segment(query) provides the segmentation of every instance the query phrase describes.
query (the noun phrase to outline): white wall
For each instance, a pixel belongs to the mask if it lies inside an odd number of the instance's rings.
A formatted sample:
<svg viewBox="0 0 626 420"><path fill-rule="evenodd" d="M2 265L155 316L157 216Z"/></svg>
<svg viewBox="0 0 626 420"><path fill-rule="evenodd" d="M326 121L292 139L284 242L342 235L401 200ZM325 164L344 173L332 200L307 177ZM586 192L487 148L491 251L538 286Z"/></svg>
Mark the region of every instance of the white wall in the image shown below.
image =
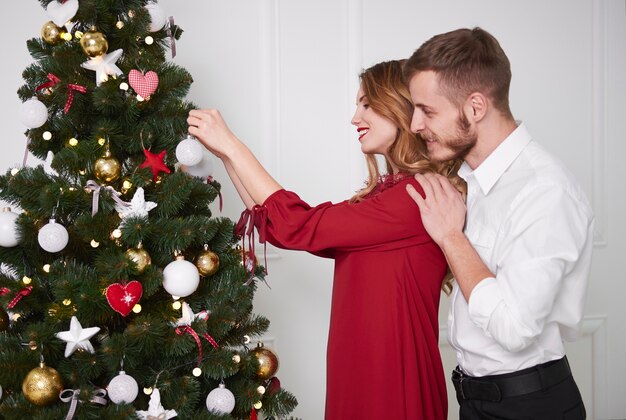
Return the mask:
<svg viewBox="0 0 626 420"><path fill-rule="evenodd" d="M189 70L195 80L189 97L200 106L219 106L235 132L248 143L279 181L311 203L342 200L360 186L364 173L355 133L350 125L359 70L383 59L406 57L431 35L463 26L482 26L498 38L511 59L513 70L511 100L514 116L525 121L537 139L560 156L576 174L593 201L598 227L583 339L568 346L573 367L592 419L626 418L626 373L624 333L626 283L620 261L626 248L626 228L622 160L626 153L626 104L626 12L623 0L568 0L504 2L493 0L427 2L422 0L281 0L160 0L160 4L185 30L174 61ZM296 394L301 403L294 414L308 420L323 418L325 351L332 280L332 263L306 254L270 249L269 280L272 290L261 285L255 303L256 311L267 315L272 323L270 334L282 363L278 374L284 386ZM25 144L22 127L17 120L18 100L15 92L22 83L21 72L31 61L25 46L26 39L37 35L46 17L37 0L13 2L11 18L5 19L4 64L0 69L0 116L4 130L0 171L21 162ZM235 219L242 208L220 167L215 176L224 184L225 214ZM364 389L384 399L384 383L364 384ZM442 354L448 370L454 363L454 355L442 339ZM447 299L443 299L440 320L444 330ZM452 399L450 418L456 418L455 403Z"/></svg>

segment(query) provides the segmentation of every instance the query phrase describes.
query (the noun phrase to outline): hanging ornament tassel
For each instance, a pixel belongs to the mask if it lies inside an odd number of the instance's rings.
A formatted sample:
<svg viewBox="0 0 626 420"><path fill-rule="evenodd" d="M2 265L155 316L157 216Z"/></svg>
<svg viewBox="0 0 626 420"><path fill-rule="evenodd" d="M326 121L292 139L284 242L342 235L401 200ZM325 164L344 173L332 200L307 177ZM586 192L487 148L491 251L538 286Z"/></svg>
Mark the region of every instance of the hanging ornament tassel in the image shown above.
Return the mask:
<svg viewBox="0 0 626 420"><path fill-rule="evenodd" d="M17 294L11 301L7 306L7 309L12 309L18 304L21 299L31 294L33 287L31 286L27 286L19 291Z"/></svg>
<svg viewBox="0 0 626 420"><path fill-rule="evenodd" d="M59 398L62 402L66 403L70 403L70 407L67 414L65 420L72 420L74 416L79 401L80 389L65 389L59 394ZM106 394L106 390L102 389L96 389L96 390L90 401L90 402L101 405L107 405Z"/></svg>

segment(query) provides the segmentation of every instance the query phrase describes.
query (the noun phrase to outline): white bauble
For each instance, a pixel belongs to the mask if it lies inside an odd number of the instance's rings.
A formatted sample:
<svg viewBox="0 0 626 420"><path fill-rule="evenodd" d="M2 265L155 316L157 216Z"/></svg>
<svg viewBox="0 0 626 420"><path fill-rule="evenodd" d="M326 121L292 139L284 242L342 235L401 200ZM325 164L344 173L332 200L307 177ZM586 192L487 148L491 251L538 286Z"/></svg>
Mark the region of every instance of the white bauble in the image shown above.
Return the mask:
<svg viewBox="0 0 626 420"><path fill-rule="evenodd" d="M176 157L179 162L184 165L189 166L193 166L199 164L203 157L204 148L200 142L194 138L189 136L183 140L177 145L176 150Z"/></svg>
<svg viewBox="0 0 626 420"><path fill-rule="evenodd" d="M199 272L196 266L192 263L183 259L177 259L166 266L163 271L163 286L167 292L173 296L184 297L188 296L196 290L199 284L200 278Z"/></svg>
<svg viewBox="0 0 626 420"><path fill-rule="evenodd" d="M18 214L11 211L11 208L7 207L0 212L0 246L5 247L13 247L17 245L19 241L19 238L16 227L16 221L19 216Z"/></svg>
<svg viewBox="0 0 626 420"><path fill-rule="evenodd" d="M207 177L213 174L213 160L212 155L204 148L200 162L195 165L191 166L185 166L181 169L190 175L202 178L206 180Z"/></svg>
<svg viewBox="0 0 626 420"><path fill-rule="evenodd" d="M235 406L235 398L232 392L226 388L224 384L220 384L218 388L213 389L208 395L206 399L206 405L208 410L222 414L230 414L233 410Z"/></svg>
<svg viewBox="0 0 626 420"><path fill-rule="evenodd" d="M151 23L149 29L150 32L156 32L160 30L165 26L167 22L167 18L165 13L163 9L159 5L155 3L148 3L145 7L148 11L151 18Z"/></svg>
<svg viewBox="0 0 626 420"><path fill-rule="evenodd" d="M107 388L107 390L110 400L116 404L127 403L132 403L137 397L139 388L135 379L127 374L123 371L120 371L118 376L114 377L110 382Z"/></svg>
<svg viewBox="0 0 626 420"><path fill-rule="evenodd" d="M41 127L48 119L48 110L44 104L36 98L33 97L22 104L20 109L19 116L20 120L27 128L32 129Z"/></svg>
<svg viewBox="0 0 626 420"><path fill-rule="evenodd" d="M68 242L69 238L69 234L64 226L55 222L55 219L50 219L49 223L42 227L38 234L38 241L40 246L46 251L52 253L58 252L64 249Z"/></svg>

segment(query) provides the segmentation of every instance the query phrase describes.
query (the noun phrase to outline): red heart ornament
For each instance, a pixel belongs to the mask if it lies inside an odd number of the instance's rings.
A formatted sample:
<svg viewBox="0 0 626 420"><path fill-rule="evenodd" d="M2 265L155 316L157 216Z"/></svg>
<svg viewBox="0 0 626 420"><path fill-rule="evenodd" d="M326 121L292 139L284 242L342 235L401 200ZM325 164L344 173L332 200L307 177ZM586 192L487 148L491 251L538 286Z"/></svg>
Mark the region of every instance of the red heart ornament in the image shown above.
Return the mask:
<svg viewBox="0 0 626 420"><path fill-rule="evenodd" d="M145 99L149 98L156 90L158 86L159 81L157 73L153 71L148 71L145 75L137 69L130 70L128 78L130 86L134 89L136 93Z"/></svg>
<svg viewBox="0 0 626 420"><path fill-rule="evenodd" d="M106 290L106 294L107 300L112 309L124 316L127 316L132 310L135 304L138 303L142 295L142 284L137 281L132 281L126 284L115 283L108 286Z"/></svg>

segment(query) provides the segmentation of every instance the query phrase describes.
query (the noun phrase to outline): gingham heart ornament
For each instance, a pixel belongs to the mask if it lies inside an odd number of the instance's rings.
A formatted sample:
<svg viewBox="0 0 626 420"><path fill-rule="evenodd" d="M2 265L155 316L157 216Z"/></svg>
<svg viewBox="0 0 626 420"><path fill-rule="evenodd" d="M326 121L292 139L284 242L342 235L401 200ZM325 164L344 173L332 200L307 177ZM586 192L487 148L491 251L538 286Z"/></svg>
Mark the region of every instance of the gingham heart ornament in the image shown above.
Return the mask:
<svg viewBox="0 0 626 420"><path fill-rule="evenodd" d="M144 74L138 70L132 69L129 73L128 79L130 85L138 95L145 99L147 99L155 92L158 87L159 79L157 73L153 71L149 71Z"/></svg>
<svg viewBox="0 0 626 420"><path fill-rule="evenodd" d="M78 0L67 0L63 2L55 1L50 2L46 9L47 14L50 18L57 26L62 27L75 16L78 10L79 6Z"/></svg>

